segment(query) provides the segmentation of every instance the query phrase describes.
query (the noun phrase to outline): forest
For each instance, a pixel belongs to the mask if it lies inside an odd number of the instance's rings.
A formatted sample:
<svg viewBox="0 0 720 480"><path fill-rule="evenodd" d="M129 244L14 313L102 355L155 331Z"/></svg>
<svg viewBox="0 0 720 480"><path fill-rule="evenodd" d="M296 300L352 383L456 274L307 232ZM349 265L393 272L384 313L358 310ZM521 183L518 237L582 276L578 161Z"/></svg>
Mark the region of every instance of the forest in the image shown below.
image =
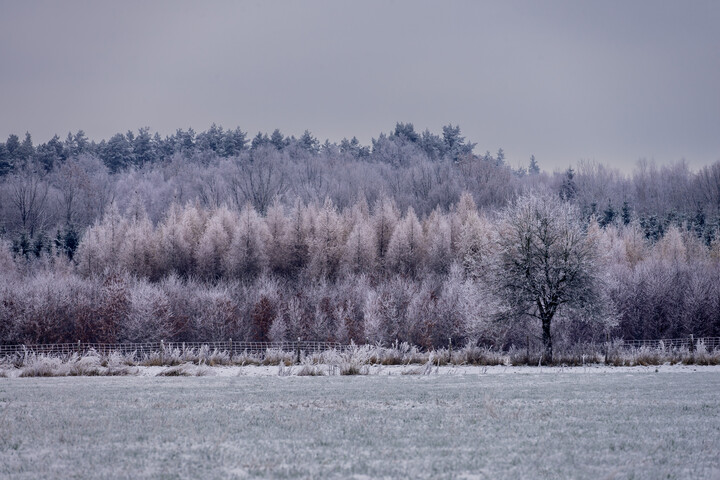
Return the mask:
<svg viewBox="0 0 720 480"><path fill-rule="evenodd" d="M533 156L522 166L510 166L502 149L477 155L477 144L464 139L459 126L446 125L440 134L416 131L412 123L399 123L364 146L355 138L322 143L307 130L298 138L276 131L254 135L213 125L202 133L180 130L164 138L145 127L95 143L81 131L34 146L31 135L10 135L0 148L0 343L252 340L275 341L296 339L388 344L398 341L429 348L454 343L504 348L552 338L557 348L606 339L651 339L720 335L720 161L692 171L684 160L661 166L641 158L630 175L593 161L582 161L565 171L545 172ZM539 303L537 295L528 297L528 273L544 252L546 260L539 291L551 284L549 270L574 287ZM528 250L537 237L546 242L537 255Z"/></svg>

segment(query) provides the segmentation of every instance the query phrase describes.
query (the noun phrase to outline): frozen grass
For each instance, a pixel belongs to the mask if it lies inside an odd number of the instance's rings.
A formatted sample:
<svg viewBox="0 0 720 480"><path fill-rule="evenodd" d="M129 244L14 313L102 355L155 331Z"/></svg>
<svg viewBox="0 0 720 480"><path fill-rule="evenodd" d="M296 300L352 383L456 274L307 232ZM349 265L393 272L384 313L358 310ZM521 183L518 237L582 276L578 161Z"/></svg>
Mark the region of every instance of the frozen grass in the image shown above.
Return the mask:
<svg viewBox="0 0 720 480"><path fill-rule="evenodd" d="M241 352L232 355L226 351L212 350L205 346L198 348L168 348L161 351L139 355L135 353L102 355L92 351L80 356L76 354L61 357L30 353L0 358L0 377L73 376L113 376L138 374L138 367L179 367L160 371L160 375L198 376L213 374L204 367L261 366L279 366L283 375L315 376L328 375L367 375L378 366L419 366L407 369L406 374L418 374L424 372L428 365L441 366L505 366L540 365L540 357L524 350L512 348L506 352L471 345L455 350L443 349L423 351L404 342L388 347L377 345L352 345L345 349L301 354L301 368L290 368L297 359L297 353L271 350L260 353ZM687 349L652 349L648 348L626 349L619 344L611 345L607 355L597 349L581 345L557 354L554 366L585 366L601 364L616 366L658 366L666 364L701 365L720 365L720 350L709 351L699 342L694 352ZM190 371L190 364L203 368Z"/></svg>
<svg viewBox="0 0 720 480"><path fill-rule="evenodd" d="M129 365L128 359L121 355L114 353L107 356L102 356L90 351L82 356L74 354L64 358L42 355L29 354L24 356L17 364L0 364L0 376L41 377L72 376L115 376L134 375L138 374L138 369Z"/></svg>
<svg viewBox="0 0 720 480"><path fill-rule="evenodd" d="M0 379L0 478L17 479L54 478L423 478L555 478L599 479L716 478L720 473L720 373L697 368L699 372L654 373L654 369L617 369L610 373L560 373L562 369L527 370L526 374L315 376L161 378L157 377L16 378ZM425 367L414 365L394 367L398 371Z"/></svg>
<svg viewBox="0 0 720 480"><path fill-rule="evenodd" d="M695 350L691 352L686 348L673 350L655 349L644 347L625 351L612 347L609 352L608 359L608 364L616 366L634 366L661 365L667 363L674 364L697 365L720 365L720 349L713 351L707 351L703 345L699 344Z"/></svg>
<svg viewBox="0 0 720 480"><path fill-rule="evenodd" d="M185 363L165 369L157 373L157 376L209 376L214 374L212 367L204 365L197 365L190 363Z"/></svg>

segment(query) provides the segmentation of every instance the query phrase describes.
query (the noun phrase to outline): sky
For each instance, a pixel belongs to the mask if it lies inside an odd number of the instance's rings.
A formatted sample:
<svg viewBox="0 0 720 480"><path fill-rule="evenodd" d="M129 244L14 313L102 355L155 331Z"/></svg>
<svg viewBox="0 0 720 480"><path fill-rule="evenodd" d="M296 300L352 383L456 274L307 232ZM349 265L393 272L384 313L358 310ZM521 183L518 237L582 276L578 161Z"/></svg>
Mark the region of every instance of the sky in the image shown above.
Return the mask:
<svg viewBox="0 0 720 480"><path fill-rule="evenodd" d="M65 1L0 0L0 139L30 131L36 144L81 129L94 141L146 126L165 135L190 127L202 132L213 123L254 133L276 129L299 137L306 128L323 141L356 136L364 145L399 122L412 122L416 129L440 133L443 125L459 124L465 137L477 143L476 154L503 148L511 165L525 164L533 153L544 170L564 169L580 160L596 161L629 171L640 157L663 164L685 159L693 169L720 160L720 8L718 0L490 1L196 1Z"/></svg>

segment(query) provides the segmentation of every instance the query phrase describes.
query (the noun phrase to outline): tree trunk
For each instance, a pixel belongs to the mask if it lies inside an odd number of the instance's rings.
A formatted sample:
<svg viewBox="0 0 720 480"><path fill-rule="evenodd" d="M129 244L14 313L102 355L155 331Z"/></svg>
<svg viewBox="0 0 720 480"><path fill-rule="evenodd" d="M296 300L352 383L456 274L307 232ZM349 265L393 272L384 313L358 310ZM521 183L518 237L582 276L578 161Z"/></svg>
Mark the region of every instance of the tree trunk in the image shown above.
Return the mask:
<svg viewBox="0 0 720 480"><path fill-rule="evenodd" d="M542 334L544 349L543 363L552 364L553 358L552 346L551 329L551 318L542 318Z"/></svg>

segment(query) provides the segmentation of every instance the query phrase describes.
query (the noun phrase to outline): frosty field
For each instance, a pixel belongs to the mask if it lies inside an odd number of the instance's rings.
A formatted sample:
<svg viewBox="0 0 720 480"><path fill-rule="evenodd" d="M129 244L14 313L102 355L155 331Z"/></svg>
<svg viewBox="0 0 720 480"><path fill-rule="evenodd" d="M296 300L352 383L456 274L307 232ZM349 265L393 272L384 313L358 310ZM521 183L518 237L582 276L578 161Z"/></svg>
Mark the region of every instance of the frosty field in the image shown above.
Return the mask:
<svg viewBox="0 0 720 480"><path fill-rule="evenodd" d="M483 375L479 369L474 373L415 376L390 375L303 377L254 376L170 377L0 378L0 479L59 478L587 478L597 479L720 478L720 372L712 370L655 373L654 369L616 369L611 372L589 373L529 369Z"/></svg>

